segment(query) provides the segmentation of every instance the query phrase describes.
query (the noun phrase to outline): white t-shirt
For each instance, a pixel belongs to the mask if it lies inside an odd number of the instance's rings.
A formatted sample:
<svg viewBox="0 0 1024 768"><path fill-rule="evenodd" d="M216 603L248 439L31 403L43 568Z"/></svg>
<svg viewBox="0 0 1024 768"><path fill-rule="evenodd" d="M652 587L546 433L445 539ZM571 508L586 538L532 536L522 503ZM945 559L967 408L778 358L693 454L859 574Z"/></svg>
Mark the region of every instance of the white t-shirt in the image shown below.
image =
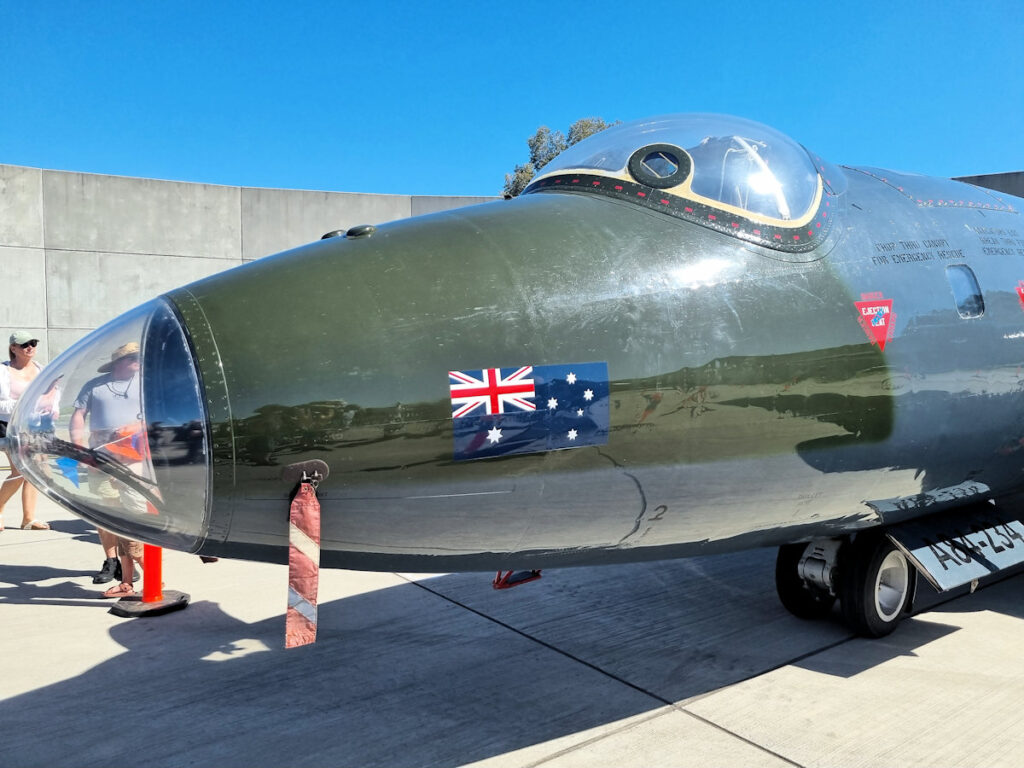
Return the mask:
<svg viewBox="0 0 1024 768"><path fill-rule="evenodd" d="M14 391L21 385L23 390L26 385L22 385L11 376L11 370L10 361L3 361L0 365L0 421L9 421L15 406L22 393L21 391ZM33 360L31 364L41 371L43 367Z"/></svg>

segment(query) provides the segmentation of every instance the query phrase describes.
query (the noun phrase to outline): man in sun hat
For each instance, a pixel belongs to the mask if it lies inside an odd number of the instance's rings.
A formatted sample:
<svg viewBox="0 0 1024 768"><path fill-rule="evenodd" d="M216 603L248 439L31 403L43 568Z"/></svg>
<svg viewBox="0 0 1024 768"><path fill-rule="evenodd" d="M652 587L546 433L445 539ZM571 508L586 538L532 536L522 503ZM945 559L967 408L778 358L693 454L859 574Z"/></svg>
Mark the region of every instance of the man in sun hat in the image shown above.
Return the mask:
<svg viewBox="0 0 1024 768"><path fill-rule="evenodd" d="M114 446L123 441L125 427L140 423L142 419L139 376L140 364L138 342L129 342L119 346L112 352L110 360L99 366L98 371L102 375L87 381L73 404L74 410L69 424L72 441L77 444L104 452L124 463L125 457L118 455ZM117 579L120 583L103 594L108 597L119 597L133 594L132 581L136 579L134 564L142 564L142 543L120 537L112 533L99 528L100 540L106 557L100 571L94 575L93 582L99 584ZM91 472L89 476L90 490L111 504L120 504L141 513L145 511L145 504L137 495L115 485L107 474Z"/></svg>

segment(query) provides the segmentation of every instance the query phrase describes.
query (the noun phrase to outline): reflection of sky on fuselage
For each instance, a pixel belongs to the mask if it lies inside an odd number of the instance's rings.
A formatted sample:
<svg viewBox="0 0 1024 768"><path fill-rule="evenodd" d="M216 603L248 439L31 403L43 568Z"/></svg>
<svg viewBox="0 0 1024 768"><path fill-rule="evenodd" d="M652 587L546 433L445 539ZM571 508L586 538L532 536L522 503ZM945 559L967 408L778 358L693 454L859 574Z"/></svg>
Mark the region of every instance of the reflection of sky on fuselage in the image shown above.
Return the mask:
<svg viewBox="0 0 1024 768"><path fill-rule="evenodd" d="M735 262L719 258L706 258L692 265L676 268L669 271L670 278L678 287L695 289L702 286L713 285L728 279L738 279L742 276Z"/></svg>

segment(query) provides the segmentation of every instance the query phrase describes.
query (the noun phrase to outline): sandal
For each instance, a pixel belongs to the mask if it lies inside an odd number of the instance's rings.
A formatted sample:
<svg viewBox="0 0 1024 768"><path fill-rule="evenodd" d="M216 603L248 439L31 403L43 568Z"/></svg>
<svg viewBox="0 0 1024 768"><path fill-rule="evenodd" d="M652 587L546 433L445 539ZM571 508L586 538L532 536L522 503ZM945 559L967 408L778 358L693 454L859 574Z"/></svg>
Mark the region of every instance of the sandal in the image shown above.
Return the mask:
<svg viewBox="0 0 1024 768"><path fill-rule="evenodd" d="M22 530L49 530L50 526L46 523L41 521L33 520L23 524L21 527Z"/></svg>
<svg viewBox="0 0 1024 768"><path fill-rule="evenodd" d="M136 593L134 589L130 583L121 583L105 591L102 595L103 598L120 598L135 595Z"/></svg>

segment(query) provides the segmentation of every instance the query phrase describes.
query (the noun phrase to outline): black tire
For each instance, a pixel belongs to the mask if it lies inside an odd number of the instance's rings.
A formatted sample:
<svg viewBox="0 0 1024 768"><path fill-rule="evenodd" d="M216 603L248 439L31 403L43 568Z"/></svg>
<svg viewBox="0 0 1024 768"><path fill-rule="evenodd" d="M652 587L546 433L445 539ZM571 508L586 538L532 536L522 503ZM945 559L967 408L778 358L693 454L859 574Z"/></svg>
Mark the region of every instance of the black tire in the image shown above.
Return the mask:
<svg viewBox="0 0 1024 768"><path fill-rule="evenodd" d="M799 618L809 620L823 618L829 614L836 598L824 591L808 586L798 573L798 565L807 546L806 543L782 545L777 554L775 577L777 593L782 604L790 613Z"/></svg>
<svg viewBox="0 0 1024 768"><path fill-rule="evenodd" d="M883 533L862 533L841 552L839 582L839 592L842 615L849 628L859 635L874 638L886 636L894 630L911 607L916 572L907 559Z"/></svg>

